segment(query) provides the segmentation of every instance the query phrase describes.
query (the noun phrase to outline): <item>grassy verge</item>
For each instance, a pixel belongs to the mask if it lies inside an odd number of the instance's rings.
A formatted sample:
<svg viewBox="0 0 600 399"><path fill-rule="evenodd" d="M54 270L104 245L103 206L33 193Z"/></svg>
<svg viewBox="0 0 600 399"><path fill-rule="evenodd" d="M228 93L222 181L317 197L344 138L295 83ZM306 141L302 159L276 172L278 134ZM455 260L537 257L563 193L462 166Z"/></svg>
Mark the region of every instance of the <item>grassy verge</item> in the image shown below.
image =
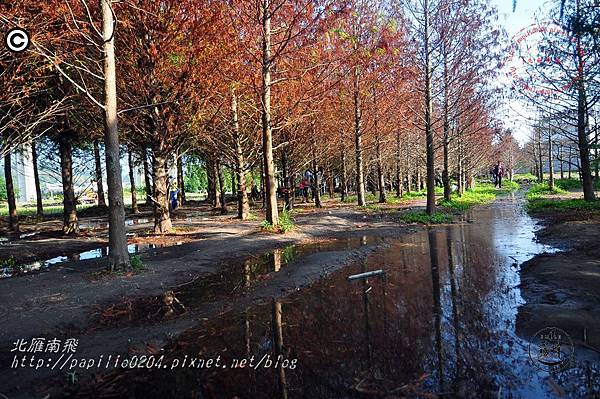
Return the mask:
<svg viewBox="0 0 600 399"><path fill-rule="evenodd" d="M592 201L586 201L582 198L564 199L551 198L552 195L565 194L570 189L581 188L581 183L577 179L560 179L555 182L555 186L552 190L547 183L539 183L530 188L527 194L527 210L532 213L547 212L565 213L572 212L598 213L600 210L600 200Z"/></svg>
<svg viewBox="0 0 600 399"><path fill-rule="evenodd" d="M63 205L53 205L51 206L44 206L43 208L45 216L60 215L63 213ZM24 207L17 207L17 214L20 216L35 216L37 212L37 208L34 206L28 206ZM4 217L8 215L8 207L7 206L0 208L0 216ZM87 208L94 206L91 204L82 204L77 206L77 210L80 211Z"/></svg>
<svg viewBox="0 0 600 399"><path fill-rule="evenodd" d="M429 215L423 211L417 211L413 212L408 212L400 214L400 220L407 223L435 224L440 224L449 223L453 221L453 216L450 214L442 212L438 212L433 215Z"/></svg>
<svg viewBox="0 0 600 399"><path fill-rule="evenodd" d="M527 210L532 213L545 212L590 212L595 213L600 212L600 200L589 202L582 199L562 199L564 200L537 197L528 201Z"/></svg>
<svg viewBox="0 0 600 399"><path fill-rule="evenodd" d="M563 194L567 192L557 185L551 189L547 183L537 183L530 188L527 193L527 200L532 201L551 195Z"/></svg>
<svg viewBox="0 0 600 399"><path fill-rule="evenodd" d="M537 180L537 176L534 175L530 173L525 173L523 174L516 174L513 176L513 180L518 183L529 182L534 182Z"/></svg>
<svg viewBox="0 0 600 399"><path fill-rule="evenodd" d="M493 185L488 183L481 183L476 185L474 189L468 190L461 196L453 195L450 201L444 201L440 202L440 206L457 211L463 211L473 206L486 204L495 200L498 193L505 193L518 190L520 186L517 182L506 181L502 188L497 188Z"/></svg>
<svg viewBox="0 0 600 399"><path fill-rule="evenodd" d="M276 226L274 226L267 221L266 219L261 222L260 227L264 230L272 232L281 233L286 233L294 229L295 225L294 220L289 211L284 209L282 213L280 213L279 218L279 224Z"/></svg>
<svg viewBox="0 0 600 399"><path fill-rule="evenodd" d="M560 188L564 190L574 190L582 188L582 182L578 179L570 178L565 178L563 179L556 179L555 181L555 185ZM596 190L600 190L600 180L594 180L594 189Z"/></svg>

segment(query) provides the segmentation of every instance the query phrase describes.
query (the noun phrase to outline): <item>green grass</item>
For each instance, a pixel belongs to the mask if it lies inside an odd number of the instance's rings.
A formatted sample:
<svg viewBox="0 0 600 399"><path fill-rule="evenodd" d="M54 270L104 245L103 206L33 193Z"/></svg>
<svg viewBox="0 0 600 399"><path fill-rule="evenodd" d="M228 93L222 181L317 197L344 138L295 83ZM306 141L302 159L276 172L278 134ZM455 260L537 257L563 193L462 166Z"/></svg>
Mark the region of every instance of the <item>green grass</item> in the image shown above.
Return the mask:
<svg viewBox="0 0 600 399"><path fill-rule="evenodd" d="M18 273L22 272L22 267L16 262L15 258L11 255L9 258L4 260L0 262L0 269L2 268L6 268L9 272L14 273Z"/></svg>
<svg viewBox="0 0 600 399"><path fill-rule="evenodd" d="M600 200L589 202L582 199L553 199L537 197L529 200L527 207L528 211L535 213L536 212L546 211L557 212L582 211L600 211Z"/></svg>
<svg viewBox="0 0 600 399"><path fill-rule="evenodd" d="M276 226L274 226L268 221L266 219L261 222L260 227L264 230L274 232L286 233L294 229L295 225L294 220L289 211L285 209L279 214L279 224Z"/></svg>
<svg viewBox="0 0 600 399"><path fill-rule="evenodd" d="M544 196L562 194L567 192L556 184L552 190L547 183L537 183L528 190L527 195L527 199L530 201L538 199Z"/></svg>
<svg viewBox="0 0 600 399"><path fill-rule="evenodd" d="M43 208L45 216L61 215L63 212L63 205L52 205L50 206L44 206ZM37 208L35 206L31 206L21 207L17 206L17 214L20 216L35 216L37 212ZM0 216L8 216L8 206L0 208ZM94 206L91 204L82 204L77 206L77 210L80 211L87 208Z"/></svg>
<svg viewBox="0 0 600 399"><path fill-rule="evenodd" d="M131 267L135 270L139 270L137 271L143 270L145 269L144 265L141 259L138 255L133 255L130 260Z"/></svg>
<svg viewBox="0 0 600 399"><path fill-rule="evenodd" d="M285 233L292 230L295 226L294 220L290 213L285 207L280 215L279 222L279 229L284 233Z"/></svg>
<svg viewBox="0 0 600 399"><path fill-rule="evenodd" d="M366 192L365 194L365 198L366 202L374 202L379 200L379 197L371 192ZM357 203L358 199L357 195L347 195L343 202L346 203Z"/></svg>
<svg viewBox="0 0 600 399"><path fill-rule="evenodd" d="M421 199L425 198L426 194L425 190L421 191L413 191L405 193L400 197L396 197L395 195L388 195L386 199L386 203L393 204L397 204L406 201Z"/></svg>
<svg viewBox="0 0 600 399"><path fill-rule="evenodd" d="M579 188L583 187L582 186L582 184L580 180L571 178L571 179L566 178L564 179L559 179L555 180L555 185L560 188L564 190L571 190Z"/></svg>
<svg viewBox="0 0 600 399"><path fill-rule="evenodd" d="M530 188L527 194L528 203L527 206L528 211L534 213L543 211L558 212L579 212L583 211L588 212L600 211L600 200L592 201L586 201L580 198L570 199L564 199L548 198L548 196L567 193L567 189L575 189L581 187L581 183L576 179L560 179L555 181L555 187L551 190L547 183L539 183Z"/></svg>
<svg viewBox="0 0 600 399"><path fill-rule="evenodd" d="M372 203L370 204L366 204L365 206L359 207L367 211L374 212L378 212L382 210L381 205Z"/></svg>
<svg viewBox="0 0 600 399"><path fill-rule="evenodd" d="M408 223L433 224L443 224L452 222L453 216L447 213L440 212L430 215L423 211L417 211L413 212L408 212L400 214L400 219L405 222Z"/></svg>
<svg viewBox="0 0 600 399"><path fill-rule="evenodd" d="M562 179L556 179L554 184L564 190L573 190L577 189L582 188L582 183L579 179L571 178L566 178ZM594 189L596 190L600 190L600 179L596 180L594 180Z"/></svg>
<svg viewBox="0 0 600 399"><path fill-rule="evenodd" d="M538 178L534 175L530 173L525 173L523 174L514 174L513 176L513 180L518 183L521 183L526 180L530 181L536 181L537 179Z"/></svg>
<svg viewBox="0 0 600 399"><path fill-rule="evenodd" d="M495 200L498 193L504 193L519 190L520 186L517 182L506 181L501 188L496 188L493 184L485 183L476 184L474 188L466 191L461 197L456 194L452 196L450 201L445 201L439 202L441 206L457 211L463 211L473 206L480 205L484 205Z"/></svg>
<svg viewBox="0 0 600 399"><path fill-rule="evenodd" d="M459 211L463 211L473 206L478 205L483 205L491 202L496 199L496 195L492 193L472 191L468 190L461 196L453 196L450 201L442 201L440 205L447 208Z"/></svg>

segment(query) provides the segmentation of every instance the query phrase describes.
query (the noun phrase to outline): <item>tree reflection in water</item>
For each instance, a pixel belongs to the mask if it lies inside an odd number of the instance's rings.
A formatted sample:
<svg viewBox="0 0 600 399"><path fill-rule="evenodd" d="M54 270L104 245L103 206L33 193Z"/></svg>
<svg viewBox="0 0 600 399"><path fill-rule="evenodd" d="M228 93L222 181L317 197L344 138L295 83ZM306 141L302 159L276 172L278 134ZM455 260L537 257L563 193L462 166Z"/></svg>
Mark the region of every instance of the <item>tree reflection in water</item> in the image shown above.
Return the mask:
<svg viewBox="0 0 600 399"><path fill-rule="evenodd" d="M524 246L507 233L520 225L505 212L500 219L494 213L506 210L482 210L483 221L428 228L406 236L385 239L386 246L365 259L336 272L309 287L285 297L249 307L240 313L230 312L209 320L181 335L166 348L167 358L186 354L207 357L221 356L227 364L233 359L254 356L256 360L266 354L299 360L295 368L283 367L232 369L194 369L131 371L127 378L113 379L121 392L131 392L137 397L173 397L232 398L287 397L292 398L389 397L425 397L442 394L451 397L543 397L547 392L535 369L528 364L523 342L514 331L518 293L512 294L519 273L512 266L511 245ZM385 278L375 277L352 282L346 276L380 268L385 270ZM290 266L281 267L284 256L272 253L270 270L278 274ZM250 266L248 282L254 273Z"/></svg>

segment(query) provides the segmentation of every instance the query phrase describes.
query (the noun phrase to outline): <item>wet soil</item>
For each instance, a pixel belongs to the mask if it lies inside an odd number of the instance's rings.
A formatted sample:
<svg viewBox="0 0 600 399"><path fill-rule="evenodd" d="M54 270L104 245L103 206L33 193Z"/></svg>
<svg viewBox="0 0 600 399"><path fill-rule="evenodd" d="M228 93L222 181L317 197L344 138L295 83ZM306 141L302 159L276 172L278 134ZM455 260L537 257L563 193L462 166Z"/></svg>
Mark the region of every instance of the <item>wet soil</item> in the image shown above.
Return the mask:
<svg viewBox="0 0 600 399"><path fill-rule="evenodd" d="M520 330L526 335L531 335L542 328L549 326L556 326L567 332L575 342L600 354L600 217L597 213L581 211L567 213L539 213L533 216L544 226L537 232L538 241L560 248L561 252L539 255L524 264L521 276L523 295L527 302L520 311L518 320Z"/></svg>
<svg viewBox="0 0 600 399"><path fill-rule="evenodd" d="M68 259L46 268L46 273L29 273L19 277L0 280L0 316L4 322L0 332L0 360L3 369L13 361L9 350L17 339L39 337L80 337L79 353L89 356L105 353L126 353L137 348L160 347L169 339L197 323L198 319L209 317L229 309L273 297L281 297L372 251L380 243L361 239L367 232L376 230L384 236L410 233L419 227L399 226L396 221L371 214L367 215L350 207L340 207L297 215L297 229L285 235L264 233L258 227L259 221L241 222L230 217L203 215L180 218L175 223L178 232L173 239L181 239L180 230L191 227L201 233L189 233L193 239L176 245L157 247L141 253L145 271L117 275L104 273L104 258L85 260ZM2 394L11 397L30 397L34 381L43 381L50 373L39 370L2 371ZM171 309L165 305L163 298L172 290L184 307ZM252 284L239 290L235 281L242 281L241 272L249 267ZM273 259L280 257L279 263L285 272L269 275L276 265L266 266L263 259ZM298 254L302 254L302 268L287 268L287 262ZM100 230L102 221L86 221L91 227L95 222ZM23 239L5 245L23 244ZM133 228L147 228L136 224Z"/></svg>
<svg viewBox="0 0 600 399"><path fill-rule="evenodd" d="M50 272L0 280L0 315L5 323L0 331L0 392L8 397L191 398L420 398L449 397L490 398L598 397L600 390L600 356L577 341L576 354L570 368L560 373L545 372L530 358L531 336L521 323L526 305L525 263L536 255L547 256L559 250L552 244L535 241L536 224L523 210L521 196L506 198L468 212L460 223L430 227L399 225L392 212L366 212L343 206L299 212L297 230L287 235L264 234L257 229L258 221L242 223L224 218L201 216L186 222L203 231L203 239L141 253L146 271L118 276L101 274L102 259L66 263ZM152 366L99 369L8 368L13 361L12 344L17 338L79 338L77 358L108 356L155 356ZM214 359L220 356L223 367L199 367L199 359ZM349 281L348 276L381 269L385 274ZM239 359L254 360L255 367L239 367Z"/></svg>

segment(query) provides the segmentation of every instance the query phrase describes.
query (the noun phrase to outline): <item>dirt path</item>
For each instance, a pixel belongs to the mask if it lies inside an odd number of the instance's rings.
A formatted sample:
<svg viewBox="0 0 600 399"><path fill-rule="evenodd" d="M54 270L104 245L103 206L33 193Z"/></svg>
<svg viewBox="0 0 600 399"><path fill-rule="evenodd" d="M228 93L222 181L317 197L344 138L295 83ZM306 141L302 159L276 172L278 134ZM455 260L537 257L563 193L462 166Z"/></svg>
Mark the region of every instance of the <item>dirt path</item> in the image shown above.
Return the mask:
<svg viewBox="0 0 600 399"><path fill-rule="evenodd" d="M256 221L243 223L223 217L203 217L193 221L194 233L188 242L152 250L141 255L145 268L143 272L124 275L105 275L103 259L67 262L46 272L26 275L0 281L0 317L3 321L0 338L2 373L3 388L2 392L12 398L27 394L32 380L42 380L51 373L36 370L6 370L13 360L10 350L17 338L79 338L78 356L94 356L104 353L131 353L147 347L162 347L165 341L204 319L227 310L247 306L265 299L283 296L318 279L328 273L373 251L381 243L361 242L361 236L376 230L379 236L394 236L415 231L416 226L401 226L389 215L361 212L347 207L302 211L297 218L297 229L284 235L261 232ZM239 269L246 262L274 248L292 248L307 253L300 268L292 268L286 273L260 275L252 285L232 297L226 284L231 278L226 271ZM173 290L186 308L171 315L165 312L164 293ZM78 250L77 244L70 243L69 248ZM196 290L187 293L183 292L189 287ZM46 245L60 245L51 240ZM14 386L25 381L27 386ZM127 312L125 317L114 316Z"/></svg>
<svg viewBox="0 0 600 399"><path fill-rule="evenodd" d="M538 255L524 264L521 273L523 295L527 302L520 311L518 321L520 329L527 335L533 335L542 328L549 326L559 327L568 333L575 342L600 353L600 217L589 213L575 212L568 215L547 213L534 215L544 226L537 233L537 237L540 242L560 248L561 252Z"/></svg>

